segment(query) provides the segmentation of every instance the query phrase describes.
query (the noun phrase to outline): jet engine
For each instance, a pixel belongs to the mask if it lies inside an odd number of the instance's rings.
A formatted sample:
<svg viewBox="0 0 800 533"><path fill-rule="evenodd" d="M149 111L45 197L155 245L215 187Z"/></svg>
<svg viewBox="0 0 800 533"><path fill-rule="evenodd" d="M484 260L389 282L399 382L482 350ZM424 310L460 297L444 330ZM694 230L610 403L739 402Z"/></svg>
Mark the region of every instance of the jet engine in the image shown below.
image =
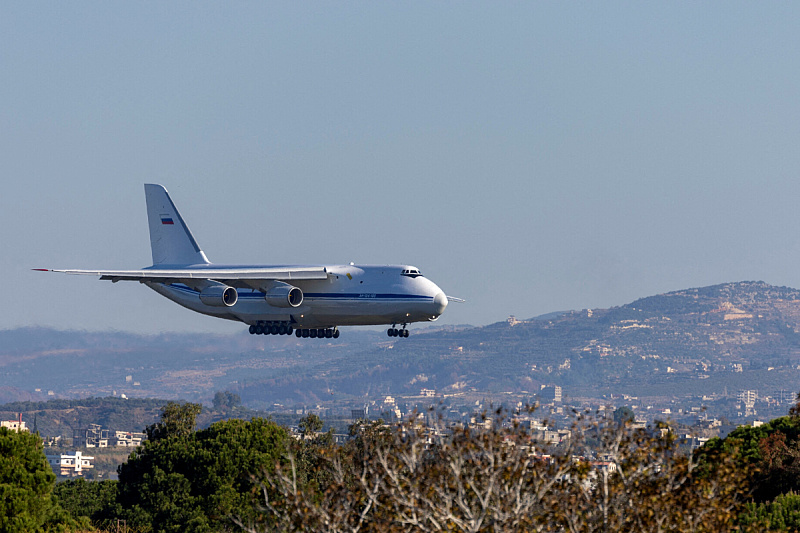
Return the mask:
<svg viewBox="0 0 800 533"><path fill-rule="evenodd" d="M303 294L301 289L282 282L276 282L265 291L265 300L271 305L275 307L285 308L292 307L297 307L301 305L303 301Z"/></svg>
<svg viewBox="0 0 800 533"><path fill-rule="evenodd" d="M207 305L217 307L230 307L236 304L238 299L238 294L235 288L220 283L216 284L210 285L201 290L199 297L202 302Z"/></svg>

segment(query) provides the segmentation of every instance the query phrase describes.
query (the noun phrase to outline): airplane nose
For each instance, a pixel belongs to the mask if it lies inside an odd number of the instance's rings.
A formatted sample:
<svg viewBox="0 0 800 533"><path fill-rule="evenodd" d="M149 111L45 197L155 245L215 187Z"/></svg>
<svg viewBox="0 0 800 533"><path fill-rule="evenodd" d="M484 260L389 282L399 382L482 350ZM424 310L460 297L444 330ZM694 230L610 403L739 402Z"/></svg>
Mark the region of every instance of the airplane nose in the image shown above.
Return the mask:
<svg viewBox="0 0 800 533"><path fill-rule="evenodd" d="M446 296L443 292L440 292L435 295L433 302L434 306L434 314L438 316L442 314L447 306L448 300Z"/></svg>

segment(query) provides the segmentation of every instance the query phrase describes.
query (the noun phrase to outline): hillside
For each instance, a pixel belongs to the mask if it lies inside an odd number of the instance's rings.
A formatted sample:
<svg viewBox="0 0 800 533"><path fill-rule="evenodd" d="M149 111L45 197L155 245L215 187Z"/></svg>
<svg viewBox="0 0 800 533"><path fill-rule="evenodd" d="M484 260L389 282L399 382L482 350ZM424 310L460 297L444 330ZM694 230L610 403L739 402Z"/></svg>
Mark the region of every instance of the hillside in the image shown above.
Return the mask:
<svg viewBox="0 0 800 533"><path fill-rule="evenodd" d="M503 322L481 327L418 334L401 342L385 342L347 357L322 363L302 374L287 372L240 388L243 399L271 397L279 401L315 402L324 391L351 397L414 393L423 387L447 393L467 390L497 392L537 391L544 384L560 384L570 395L598 397L609 393L651 396L681 394L708 394L730 390L760 388L766 392L784 388L795 392L800 386L800 291L759 282L740 282L674 292L645 298L620 307L570 312L548 319L533 319L514 324Z"/></svg>
<svg viewBox="0 0 800 533"><path fill-rule="evenodd" d="M506 321L480 327L415 328L409 339L387 338L383 332L345 328L341 339L320 341L290 337L187 335L141 336L115 332L101 333L69 332L27 328L0 332L0 402L42 399L51 391L53 396L82 397L118 394L209 402L215 391L230 390L239 393L246 405L256 408L367 400L386 395L418 395L423 387L442 393L476 392L530 394L545 384L559 384L570 397L601 397L610 393L644 396L702 395L757 388L764 394L783 389L795 393L800 387L800 291L759 282L738 282L651 296L620 307L560 313L514 323Z"/></svg>
<svg viewBox="0 0 800 533"><path fill-rule="evenodd" d="M90 424L98 424L104 429L113 431L142 432L145 427L159 420L161 409L169 400L152 398L124 399L117 397L99 398L67 399L54 399L36 402L23 401L0 404L0 420L14 420L21 414L29 429L47 436L62 436L68 441L72 438L76 431L88 428ZM260 416L264 416L264 412L257 412L238 406L216 410L207 405L196 418L197 428L204 428L217 421L229 418L249 419Z"/></svg>

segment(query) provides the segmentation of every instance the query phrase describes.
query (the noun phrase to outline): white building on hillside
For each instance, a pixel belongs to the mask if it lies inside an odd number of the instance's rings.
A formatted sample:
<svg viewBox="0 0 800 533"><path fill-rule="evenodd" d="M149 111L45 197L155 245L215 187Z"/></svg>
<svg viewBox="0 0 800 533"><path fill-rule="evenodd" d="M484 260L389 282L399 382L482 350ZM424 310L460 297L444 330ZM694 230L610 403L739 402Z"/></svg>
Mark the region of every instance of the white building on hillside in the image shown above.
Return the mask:
<svg viewBox="0 0 800 533"><path fill-rule="evenodd" d="M85 470L95 468L91 462L95 458L92 456L83 456L81 451L76 451L74 454L46 455L48 461L51 467L56 474L62 476L74 477L83 475Z"/></svg>
<svg viewBox="0 0 800 533"><path fill-rule="evenodd" d="M139 432L133 432L115 431L115 435L113 438L114 445L120 447L134 447L139 446L146 437L145 433Z"/></svg>
<svg viewBox="0 0 800 533"><path fill-rule="evenodd" d="M12 431L17 432L29 432L29 430L26 426L26 423L22 421L22 416L20 412L18 420L0 421L0 427L4 427Z"/></svg>

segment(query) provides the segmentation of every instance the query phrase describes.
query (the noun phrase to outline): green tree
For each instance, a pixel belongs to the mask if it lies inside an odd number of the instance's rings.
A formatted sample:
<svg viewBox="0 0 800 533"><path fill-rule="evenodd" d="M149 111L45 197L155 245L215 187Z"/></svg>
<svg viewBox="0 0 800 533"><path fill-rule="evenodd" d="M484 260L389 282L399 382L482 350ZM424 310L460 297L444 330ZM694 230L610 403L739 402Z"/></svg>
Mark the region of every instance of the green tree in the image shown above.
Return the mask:
<svg viewBox="0 0 800 533"><path fill-rule="evenodd" d="M718 454L722 452L733 455L740 469L748 472L748 492L756 502L769 502L782 493L800 490L800 416L786 416L771 421L758 427L740 426L723 439L715 438L708 441L697 453L702 469L706 466L706 454Z"/></svg>
<svg viewBox="0 0 800 533"><path fill-rule="evenodd" d="M160 421L145 428L145 432L149 441L155 441L175 436L185 436L189 435L194 431L196 424L196 418L200 413L202 409L202 404L169 402L161 409Z"/></svg>
<svg viewBox="0 0 800 533"><path fill-rule="evenodd" d="M16 433L4 428L0 428L0 533L45 531L59 527L65 528L74 525L65 512L59 507L52 494L56 478L43 451L42 439L38 435L25 432Z"/></svg>
<svg viewBox="0 0 800 533"><path fill-rule="evenodd" d="M313 413L311 413L299 420L299 427L304 438L311 438L321 431L324 426L324 423L320 417Z"/></svg>
<svg viewBox="0 0 800 533"><path fill-rule="evenodd" d="M222 412L231 410L237 407L241 406L241 399L239 395L228 391L220 391L215 394L213 401L213 410Z"/></svg>
<svg viewBox="0 0 800 533"><path fill-rule="evenodd" d="M252 475L262 471L270 472L286 453L289 437L285 429L268 420L257 418L249 422L235 419L218 422L203 430L144 442L119 469L118 501L129 524L144 531L167 532L205 532L225 530L233 526L232 516L251 524L263 523L265 518L254 510L254 502L259 488Z"/></svg>
<svg viewBox="0 0 800 533"><path fill-rule="evenodd" d="M68 480L55 484L54 493L59 505L77 521L84 517L92 522L94 527L109 529L118 513L116 508L117 482L109 480L89 482L81 478Z"/></svg>
<svg viewBox="0 0 800 533"><path fill-rule="evenodd" d="M800 531L800 495L790 491L790 493L779 495L774 501L763 503L750 502L746 506L746 510L740 517L740 524L753 530L762 531Z"/></svg>

